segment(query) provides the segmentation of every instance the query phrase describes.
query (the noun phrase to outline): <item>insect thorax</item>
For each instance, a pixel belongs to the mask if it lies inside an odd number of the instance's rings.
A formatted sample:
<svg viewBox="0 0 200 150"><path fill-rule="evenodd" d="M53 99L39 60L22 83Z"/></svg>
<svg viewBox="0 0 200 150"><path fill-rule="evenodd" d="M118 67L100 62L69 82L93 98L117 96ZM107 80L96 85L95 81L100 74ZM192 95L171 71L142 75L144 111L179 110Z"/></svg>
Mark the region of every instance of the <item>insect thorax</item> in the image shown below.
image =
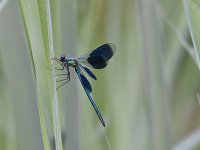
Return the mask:
<svg viewBox="0 0 200 150"><path fill-rule="evenodd" d="M74 67L77 65L77 61L76 58L67 58L67 60L66 61L69 66Z"/></svg>

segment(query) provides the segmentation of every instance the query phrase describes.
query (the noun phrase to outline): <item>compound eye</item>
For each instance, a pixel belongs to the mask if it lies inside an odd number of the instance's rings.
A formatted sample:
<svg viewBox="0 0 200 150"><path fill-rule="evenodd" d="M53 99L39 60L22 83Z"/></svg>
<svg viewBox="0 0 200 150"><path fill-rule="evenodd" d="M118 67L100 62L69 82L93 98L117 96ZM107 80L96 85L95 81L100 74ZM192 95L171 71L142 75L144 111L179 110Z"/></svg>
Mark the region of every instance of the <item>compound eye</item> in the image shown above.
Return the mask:
<svg viewBox="0 0 200 150"><path fill-rule="evenodd" d="M65 61L65 55L61 55L60 57L60 61L63 62Z"/></svg>

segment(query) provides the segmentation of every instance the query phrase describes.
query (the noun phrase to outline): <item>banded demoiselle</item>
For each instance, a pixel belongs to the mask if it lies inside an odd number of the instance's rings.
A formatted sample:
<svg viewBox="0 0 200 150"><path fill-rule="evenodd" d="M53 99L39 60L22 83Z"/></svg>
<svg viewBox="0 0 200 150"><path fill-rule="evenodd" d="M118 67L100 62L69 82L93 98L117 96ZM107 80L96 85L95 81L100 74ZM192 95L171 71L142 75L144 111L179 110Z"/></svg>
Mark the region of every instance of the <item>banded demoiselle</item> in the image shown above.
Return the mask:
<svg viewBox="0 0 200 150"><path fill-rule="evenodd" d="M105 128L105 123L103 118L93 99L91 95L92 91L92 89L91 85L87 79L84 74L84 72L93 79L96 80L97 80L96 76L86 67L97 69L102 69L106 67L110 58L113 56L116 50L115 46L111 43L106 43L108 44L104 44L94 50L90 52L80 56L79 58L75 58L71 57L67 58L66 57L65 55L61 55L59 59L57 58L52 58L56 61L62 66L62 68L56 70L64 70L65 67L67 70L67 74L58 74L61 75L66 75L66 78L65 78L56 82L65 81L64 83L57 87L57 89L64 85L65 84L70 81L70 72L69 68L71 67L76 69L75 70L82 85L85 91L85 92L89 99L96 112L96 113L102 124Z"/></svg>

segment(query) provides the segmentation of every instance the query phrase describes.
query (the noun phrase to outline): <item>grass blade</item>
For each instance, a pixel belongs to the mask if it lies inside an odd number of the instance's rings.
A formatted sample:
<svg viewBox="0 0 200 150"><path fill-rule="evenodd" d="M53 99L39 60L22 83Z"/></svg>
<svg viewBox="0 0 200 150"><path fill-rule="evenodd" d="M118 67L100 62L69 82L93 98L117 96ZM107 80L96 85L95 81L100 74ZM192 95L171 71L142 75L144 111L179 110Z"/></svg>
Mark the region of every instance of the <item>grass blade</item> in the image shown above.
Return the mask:
<svg viewBox="0 0 200 150"><path fill-rule="evenodd" d="M200 0L183 0L184 8L186 16L186 18L190 32L194 46L196 58L198 65L200 71L200 28L199 23L200 25Z"/></svg>
<svg viewBox="0 0 200 150"><path fill-rule="evenodd" d="M33 62L34 60L36 79L37 83L38 103L40 116L40 120L43 138L44 146L45 149L50 149L51 145L54 145L55 140L56 149L62 149L61 133L58 106L58 100L56 90L56 85L55 80L53 76L54 73L53 64L50 70L50 57L53 57L54 53L53 48L53 36L51 19L50 4L48 0L29 1L23 0L19 0L19 2L27 34L28 39L30 42L31 52L33 56ZM50 146L50 140L52 141ZM52 132L54 128L54 133ZM55 139L54 137L55 134Z"/></svg>

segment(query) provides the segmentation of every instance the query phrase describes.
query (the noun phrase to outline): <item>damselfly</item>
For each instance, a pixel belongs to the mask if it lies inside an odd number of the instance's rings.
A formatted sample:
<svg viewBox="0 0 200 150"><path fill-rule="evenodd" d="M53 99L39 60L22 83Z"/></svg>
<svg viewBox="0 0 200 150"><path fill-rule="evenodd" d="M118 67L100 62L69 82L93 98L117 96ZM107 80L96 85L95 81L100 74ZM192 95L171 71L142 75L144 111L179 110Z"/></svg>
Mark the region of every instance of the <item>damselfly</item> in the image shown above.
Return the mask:
<svg viewBox="0 0 200 150"><path fill-rule="evenodd" d="M113 44L109 43L107 43L86 54L82 55L78 58L74 58L72 57L68 58L67 59L65 55L61 55L59 59L58 58L54 58L52 59L56 61L63 67L59 69L56 70L64 70L65 67L67 70L67 74L58 74L61 75L66 75L66 78L65 78L56 82L65 81L64 83L57 87L57 89L64 85L65 84L70 81L70 72L69 68L71 67L75 68L75 70L82 85L85 91L85 92L94 108L103 126L105 127L105 123L102 116L95 103L91 95L92 91L92 89L91 85L85 76L83 72L84 72L89 75L92 79L97 80L96 76L86 67L88 67L96 69L102 69L106 67L110 58L113 56L116 50L115 46Z"/></svg>

